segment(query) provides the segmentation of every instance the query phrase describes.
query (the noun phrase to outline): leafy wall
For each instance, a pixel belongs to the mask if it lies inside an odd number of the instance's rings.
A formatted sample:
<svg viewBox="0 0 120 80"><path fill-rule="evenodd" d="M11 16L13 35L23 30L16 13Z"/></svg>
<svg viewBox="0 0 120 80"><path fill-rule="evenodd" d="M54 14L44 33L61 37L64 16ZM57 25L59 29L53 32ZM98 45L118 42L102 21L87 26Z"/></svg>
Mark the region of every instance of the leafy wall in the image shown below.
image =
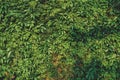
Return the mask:
<svg viewBox="0 0 120 80"><path fill-rule="evenodd" d="M119 73L120 67L120 13L119 15L120 9L120 4L119 0L0 0L0 80L120 80L120 75Z"/></svg>

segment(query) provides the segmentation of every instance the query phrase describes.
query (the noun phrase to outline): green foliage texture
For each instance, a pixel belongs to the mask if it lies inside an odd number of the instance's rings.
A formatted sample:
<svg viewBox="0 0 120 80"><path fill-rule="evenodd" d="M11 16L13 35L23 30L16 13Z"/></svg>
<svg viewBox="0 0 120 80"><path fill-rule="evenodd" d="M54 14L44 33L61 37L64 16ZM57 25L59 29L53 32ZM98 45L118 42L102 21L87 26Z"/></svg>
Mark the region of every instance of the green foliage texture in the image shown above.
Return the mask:
<svg viewBox="0 0 120 80"><path fill-rule="evenodd" d="M120 68L120 0L0 0L0 80L120 80L120 72L119 74Z"/></svg>

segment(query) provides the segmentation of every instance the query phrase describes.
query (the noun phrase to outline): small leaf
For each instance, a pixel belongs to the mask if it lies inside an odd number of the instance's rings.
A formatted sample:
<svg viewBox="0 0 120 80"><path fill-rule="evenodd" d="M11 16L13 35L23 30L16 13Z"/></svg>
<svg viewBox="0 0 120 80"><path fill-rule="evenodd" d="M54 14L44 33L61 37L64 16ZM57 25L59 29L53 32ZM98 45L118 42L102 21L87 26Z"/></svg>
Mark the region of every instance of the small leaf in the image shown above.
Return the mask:
<svg viewBox="0 0 120 80"><path fill-rule="evenodd" d="M30 2L29 3L30 7L35 8L37 4L37 2L36 1L32 1Z"/></svg>

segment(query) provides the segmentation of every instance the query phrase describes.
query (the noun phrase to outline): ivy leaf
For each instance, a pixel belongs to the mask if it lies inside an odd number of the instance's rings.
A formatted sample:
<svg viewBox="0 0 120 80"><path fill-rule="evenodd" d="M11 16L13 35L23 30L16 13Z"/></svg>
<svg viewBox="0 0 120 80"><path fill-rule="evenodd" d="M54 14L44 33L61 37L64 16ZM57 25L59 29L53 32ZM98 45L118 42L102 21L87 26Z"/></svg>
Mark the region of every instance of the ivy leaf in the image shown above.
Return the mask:
<svg viewBox="0 0 120 80"><path fill-rule="evenodd" d="M30 1L29 4L31 8L32 6L33 10L36 6L37 4L37 1Z"/></svg>

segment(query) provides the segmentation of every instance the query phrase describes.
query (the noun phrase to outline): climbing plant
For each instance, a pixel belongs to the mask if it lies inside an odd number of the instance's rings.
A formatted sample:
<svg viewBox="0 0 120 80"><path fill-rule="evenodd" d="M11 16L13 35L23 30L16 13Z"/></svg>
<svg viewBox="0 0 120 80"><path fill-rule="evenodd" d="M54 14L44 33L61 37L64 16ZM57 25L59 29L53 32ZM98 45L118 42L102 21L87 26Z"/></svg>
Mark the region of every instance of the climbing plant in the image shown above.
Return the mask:
<svg viewBox="0 0 120 80"><path fill-rule="evenodd" d="M120 76L119 72L120 68L120 8L119 10L120 0L0 0L0 80L120 80Z"/></svg>

